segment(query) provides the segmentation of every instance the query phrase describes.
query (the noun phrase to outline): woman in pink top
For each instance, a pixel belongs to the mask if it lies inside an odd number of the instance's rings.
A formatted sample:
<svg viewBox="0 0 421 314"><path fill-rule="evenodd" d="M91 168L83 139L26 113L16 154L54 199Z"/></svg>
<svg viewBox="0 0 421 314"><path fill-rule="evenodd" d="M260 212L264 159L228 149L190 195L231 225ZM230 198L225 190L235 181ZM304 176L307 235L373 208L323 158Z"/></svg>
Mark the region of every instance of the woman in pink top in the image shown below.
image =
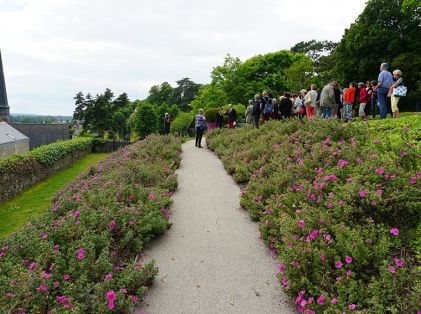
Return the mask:
<svg viewBox="0 0 421 314"><path fill-rule="evenodd" d="M365 112L365 108L367 104L369 101L369 96L367 91L363 82L361 82L358 84L359 92L359 117L366 121L367 119Z"/></svg>

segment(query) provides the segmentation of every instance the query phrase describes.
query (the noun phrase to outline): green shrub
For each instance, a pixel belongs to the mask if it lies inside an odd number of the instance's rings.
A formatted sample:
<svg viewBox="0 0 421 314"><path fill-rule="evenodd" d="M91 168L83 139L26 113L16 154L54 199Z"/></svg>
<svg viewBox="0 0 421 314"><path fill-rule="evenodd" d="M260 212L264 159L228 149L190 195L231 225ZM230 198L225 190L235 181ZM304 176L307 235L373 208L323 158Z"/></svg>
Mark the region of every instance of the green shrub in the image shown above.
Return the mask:
<svg viewBox="0 0 421 314"><path fill-rule="evenodd" d="M174 119L174 120L171 124L171 130L170 128L171 133L181 134L186 131L185 130L187 126L191 123L194 117L192 113L182 112Z"/></svg>
<svg viewBox="0 0 421 314"><path fill-rule="evenodd" d="M218 111L218 109L216 108L210 108L205 111L205 113L206 121L212 123L212 122L216 122L216 115Z"/></svg>
<svg viewBox="0 0 421 314"><path fill-rule="evenodd" d="M242 192L241 203L259 223L261 234L269 248L280 257L279 280L301 312L348 313L350 305L355 304L355 311L371 313L413 313L417 311L421 285L418 264L414 256L418 248L417 226L421 220L420 144L421 117L411 117L396 120L370 121L369 127L362 123L345 125L335 121L316 120L302 123L298 120L265 123L259 130L218 130L207 136L208 147L214 150L222 160L227 170L238 182L249 183Z"/></svg>

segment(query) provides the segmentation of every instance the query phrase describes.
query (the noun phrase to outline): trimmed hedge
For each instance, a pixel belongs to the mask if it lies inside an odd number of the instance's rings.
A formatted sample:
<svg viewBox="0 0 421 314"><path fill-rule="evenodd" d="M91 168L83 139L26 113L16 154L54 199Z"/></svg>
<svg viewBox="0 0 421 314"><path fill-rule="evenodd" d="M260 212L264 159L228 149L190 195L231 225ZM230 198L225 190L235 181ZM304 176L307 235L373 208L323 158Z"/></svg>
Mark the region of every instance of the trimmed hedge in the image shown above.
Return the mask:
<svg viewBox="0 0 421 314"><path fill-rule="evenodd" d="M369 127L362 123L343 124L333 120L273 122L266 123L260 129L216 130L207 136L208 146L218 154L230 174L239 182L248 183L241 196L241 203L259 223L262 237L271 250L279 256L279 281L295 302L299 311L306 313L349 313L353 311L360 313L415 313L419 308L421 285L418 263L409 244L418 245L416 231L417 225L421 220L421 185L420 148L421 117L409 117L401 119L376 122L370 121Z"/></svg>
<svg viewBox="0 0 421 314"><path fill-rule="evenodd" d="M85 151L91 149L93 142L93 138L77 138L72 140L60 141L47 145L41 146L25 154L15 155L0 159L0 175L21 169L26 171L30 170L31 165L35 162L37 162L45 166L51 166L59 160L68 155L76 151Z"/></svg>
<svg viewBox="0 0 421 314"><path fill-rule="evenodd" d="M7 239L0 240L0 309L8 313L125 313L142 299L157 272L154 262L147 263L142 260L141 253L146 244L169 227L168 218L168 209L171 204L170 195L178 187L174 171L180 163L181 141L170 136L150 136L144 140L120 150L70 184L56 195L53 205L49 211Z"/></svg>

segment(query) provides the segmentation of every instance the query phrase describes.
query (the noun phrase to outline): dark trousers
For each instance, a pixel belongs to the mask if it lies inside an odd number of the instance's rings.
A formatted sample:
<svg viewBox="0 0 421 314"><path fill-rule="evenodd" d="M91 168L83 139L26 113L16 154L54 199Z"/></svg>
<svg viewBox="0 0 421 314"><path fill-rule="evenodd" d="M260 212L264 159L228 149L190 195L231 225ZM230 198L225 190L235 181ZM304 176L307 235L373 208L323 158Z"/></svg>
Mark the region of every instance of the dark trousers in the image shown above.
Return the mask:
<svg viewBox="0 0 421 314"><path fill-rule="evenodd" d="M260 119L260 115L253 115L253 127L255 128L259 128Z"/></svg>
<svg viewBox="0 0 421 314"><path fill-rule="evenodd" d="M380 87L377 91L377 94L379 106L380 118L382 119L386 118L387 112L387 98L388 88L384 87Z"/></svg>
<svg viewBox="0 0 421 314"><path fill-rule="evenodd" d="M195 146L201 147L201 143L203 134L204 131L199 127L196 127L196 142Z"/></svg>

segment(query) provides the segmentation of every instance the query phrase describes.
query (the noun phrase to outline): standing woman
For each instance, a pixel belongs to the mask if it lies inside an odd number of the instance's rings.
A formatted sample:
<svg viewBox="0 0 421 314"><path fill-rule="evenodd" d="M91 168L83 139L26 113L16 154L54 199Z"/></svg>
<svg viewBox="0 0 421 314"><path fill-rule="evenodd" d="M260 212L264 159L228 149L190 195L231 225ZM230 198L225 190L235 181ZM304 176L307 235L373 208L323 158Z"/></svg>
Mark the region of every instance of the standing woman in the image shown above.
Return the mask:
<svg viewBox="0 0 421 314"><path fill-rule="evenodd" d="M170 132L170 127L172 119L169 113L165 113L164 120L164 134L169 134Z"/></svg>
<svg viewBox="0 0 421 314"><path fill-rule="evenodd" d="M291 100L291 94L288 92L286 92L281 100L279 104L279 108L280 114L281 119L288 118L290 118L293 105L292 101Z"/></svg>
<svg viewBox="0 0 421 314"><path fill-rule="evenodd" d="M398 118L399 114L398 106L397 106L399 101L399 97L392 95L391 98L391 106L393 117L394 118ZM393 73L394 84L392 86L393 89L397 88L397 87L402 85L403 81L402 76L402 72L399 70L394 70Z"/></svg>
<svg viewBox="0 0 421 314"><path fill-rule="evenodd" d="M196 129L196 142L195 146L199 148L202 148L201 143L202 138L205 126L206 120L204 114L203 116L204 110L199 108L198 115L196 115L196 123L195 121Z"/></svg>

